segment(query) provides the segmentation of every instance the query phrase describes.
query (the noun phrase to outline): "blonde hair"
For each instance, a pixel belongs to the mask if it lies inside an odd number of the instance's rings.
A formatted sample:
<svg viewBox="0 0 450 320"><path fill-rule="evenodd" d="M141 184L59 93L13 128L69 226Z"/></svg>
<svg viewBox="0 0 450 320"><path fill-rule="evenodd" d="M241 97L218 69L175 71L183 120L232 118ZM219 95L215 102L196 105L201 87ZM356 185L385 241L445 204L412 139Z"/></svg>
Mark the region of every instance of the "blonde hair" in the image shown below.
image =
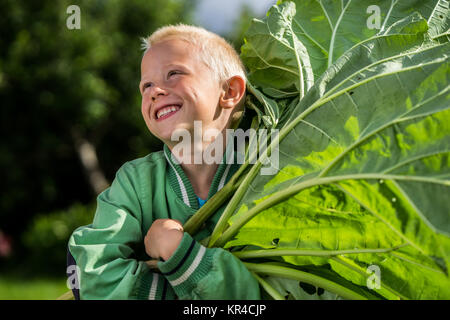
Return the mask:
<svg viewBox="0 0 450 320"><path fill-rule="evenodd" d="M213 72L218 81L225 81L234 76L239 75L246 81L246 73L245 68L236 51L225 39L215 34L200 27L182 24L165 26L158 29L152 34L146 38L142 38L142 46L145 51L144 54L154 45L159 42L172 38L184 40L198 48L199 52L198 58L207 65Z"/></svg>

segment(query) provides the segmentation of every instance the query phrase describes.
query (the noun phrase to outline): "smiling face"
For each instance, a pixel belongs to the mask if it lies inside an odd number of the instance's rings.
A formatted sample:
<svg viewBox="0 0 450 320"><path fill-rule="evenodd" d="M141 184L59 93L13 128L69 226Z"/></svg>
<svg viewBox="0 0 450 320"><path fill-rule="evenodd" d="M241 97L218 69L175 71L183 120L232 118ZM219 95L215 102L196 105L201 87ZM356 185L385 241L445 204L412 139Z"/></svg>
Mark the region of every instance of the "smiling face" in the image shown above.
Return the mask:
<svg viewBox="0 0 450 320"><path fill-rule="evenodd" d="M224 91L218 80L214 76L213 72L197 58L197 49L191 44L185 41L177 39L171 39L155 44L147 51L142 60L140 89L142 96L142 102L141 109L143 117L149 130L157 137L170 147L179 142L170 140L172 132L176 129L188 129L193 137L194 120L202 121L203 130L210 128L215 128L221 131L226 127L229 115L226 110L220 107L219 100Z"/></svg>

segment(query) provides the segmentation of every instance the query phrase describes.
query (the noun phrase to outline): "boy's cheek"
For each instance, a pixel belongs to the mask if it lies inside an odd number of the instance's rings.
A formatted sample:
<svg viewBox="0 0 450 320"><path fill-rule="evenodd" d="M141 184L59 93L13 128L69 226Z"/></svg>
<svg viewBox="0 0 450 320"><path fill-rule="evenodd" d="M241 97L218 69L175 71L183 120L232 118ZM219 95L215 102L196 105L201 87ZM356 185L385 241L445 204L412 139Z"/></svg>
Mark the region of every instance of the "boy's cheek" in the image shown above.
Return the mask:
<svg viewBox="0 0 450 320"><path fill-rule="evenodd" d="M141 111L145 121L150 120L149 108L149 104L147 100L148 100L147 98L143 97L141 107Z"/></svg>
<svg viewBox="0 0 450 320"><path fill-rule="evenodd" d="M146 95L142 96L141 105L142 112L143 111L145 110L143 109L148 109L149 104L148 103L148 98Z"/></svg>

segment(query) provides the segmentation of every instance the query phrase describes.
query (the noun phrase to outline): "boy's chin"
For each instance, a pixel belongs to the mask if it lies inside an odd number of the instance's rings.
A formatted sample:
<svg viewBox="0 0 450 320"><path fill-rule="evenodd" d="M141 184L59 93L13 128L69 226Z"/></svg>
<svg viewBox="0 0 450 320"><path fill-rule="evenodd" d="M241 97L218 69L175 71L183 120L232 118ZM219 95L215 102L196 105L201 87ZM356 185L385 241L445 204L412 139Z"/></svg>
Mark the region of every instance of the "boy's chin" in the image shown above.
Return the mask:
<svg viewBox="0 0 450 320"><path fill-rule="evenodd" d="M174 129L172 126L168 126L162 130L157 130L160 132L153 132L156 130L150 130L151 133L158 138L162 142L170 147L172 147L180 143L185 142L192 142L192 138L194 137L194 133L193 126L186 123L177 125ZM186 141L185 140L186 137Z"/></svg>
<svg viewBox="0 0 450 320"><path fill-rule="evenodd" d="M155 136L161 141L165 144L170 145L174 143L174 142L171 141L171 135L167 135L155 134L154 132L150 132Z"/></svg>
<svg viewBox="0 0 450 320"><path fill-rule="evenodd" d="M182 137L178 137L175 135L173 135L173 132L169 132L169 133L160 134L156 135L161 142L162 140L162 142L170 147L172 147L182 141L183 139Z"/></svg>

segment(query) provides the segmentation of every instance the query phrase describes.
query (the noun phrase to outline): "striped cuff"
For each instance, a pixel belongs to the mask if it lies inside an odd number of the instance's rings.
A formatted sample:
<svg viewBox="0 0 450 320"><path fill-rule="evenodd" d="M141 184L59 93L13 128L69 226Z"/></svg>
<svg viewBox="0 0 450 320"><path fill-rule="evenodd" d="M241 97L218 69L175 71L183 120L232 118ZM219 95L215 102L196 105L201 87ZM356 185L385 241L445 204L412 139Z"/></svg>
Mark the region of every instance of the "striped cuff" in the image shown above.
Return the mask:
<svg viewBox="0 0 450 320"><path fill-rule="evenodd" d="M137 298L139 300L160 300L165 299L165 292L167 289L167 285L163 276L157 273L147 272L142 277L140 280L141 284L138 291Z"/></svg>
<svg viewBox="0 0 450 320"><path fill-rule="evenodd" d="M192 238L189 234L185 232L180 244L172 256L166 262L158 262L158 268L169 282L175 291L178 297L182 298L183 297L190 294L192 290L196 287L198 282L209 272L212 266L212 258L211 251L207 249Z"/></svg>

